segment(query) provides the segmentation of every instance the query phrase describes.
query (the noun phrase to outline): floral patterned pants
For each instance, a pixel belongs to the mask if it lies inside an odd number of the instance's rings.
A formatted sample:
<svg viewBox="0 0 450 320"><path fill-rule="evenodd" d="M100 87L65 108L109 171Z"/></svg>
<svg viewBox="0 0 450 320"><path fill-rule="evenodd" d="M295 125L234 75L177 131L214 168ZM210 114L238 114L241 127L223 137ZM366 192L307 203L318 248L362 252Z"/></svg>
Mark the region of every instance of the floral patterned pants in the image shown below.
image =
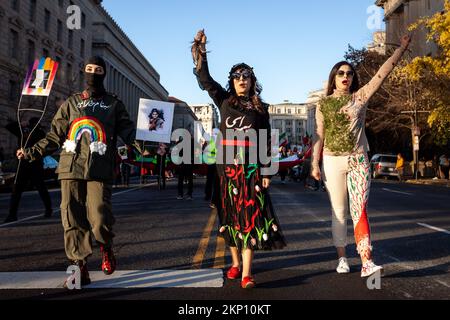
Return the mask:
<svg viewBox="0 0 450 320"><path fill-rule="evenodd" d="M367 260L371 259L372 246L371 245L369 221L367 214L367 207L370 190L370 164L367 155L363 154L355 154L348 156L324 156L323 165L323 171L324 179L329 195L333 211L332 224L333 239L335 247L346 247L347 243L347 228L346 217L349 210L353 221L354 229L354 234L358 252L363 260Z"/></svg>

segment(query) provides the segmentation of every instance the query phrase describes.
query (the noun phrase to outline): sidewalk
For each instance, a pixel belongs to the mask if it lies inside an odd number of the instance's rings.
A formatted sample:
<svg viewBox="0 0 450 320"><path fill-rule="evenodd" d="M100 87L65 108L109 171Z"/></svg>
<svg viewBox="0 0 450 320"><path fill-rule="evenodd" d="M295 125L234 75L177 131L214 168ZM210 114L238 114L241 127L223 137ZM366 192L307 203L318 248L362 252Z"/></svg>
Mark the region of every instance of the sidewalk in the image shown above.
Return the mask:
<svg viewBox="0 0 450 320"><path fill-rule="evenodd" d="M417 180L413 179L408 179L410 180L406 180L405 183L420 185L432 185L446 187L450 187L450 180L442 179L421 179Z"/></svg>

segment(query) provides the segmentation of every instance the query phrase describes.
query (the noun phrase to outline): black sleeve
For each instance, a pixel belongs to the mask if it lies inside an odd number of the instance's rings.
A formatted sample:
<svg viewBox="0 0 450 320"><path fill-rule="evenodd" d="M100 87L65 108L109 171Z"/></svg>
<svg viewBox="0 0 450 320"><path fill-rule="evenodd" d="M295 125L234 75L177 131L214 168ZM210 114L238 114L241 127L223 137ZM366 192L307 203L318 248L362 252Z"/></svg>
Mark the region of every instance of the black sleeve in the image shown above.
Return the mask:
<svg viewBox="0 0 450 320"><path fill-rule="evenodd" d="M31 161L29 162L39 160L57 151L62 147L69 129L69 118L70 120L69 111L69 99L64 103L63 103L56 113L53 119L51 124L50 131L45 137L36 143L30 148L25 148L25 159Z"/></svg>
<svg viewBox="0 0 450 320"><path fill-rule="evenodd" d="M262 129L268 130L267 131L267 140L265 141L261 141L261 143L265 143L266 145L267 155L271 160L268 164L264 164L260 165L264 168L269 168L272 164L272 153L271 155L272 150L271 149L272 145L271 132L270 117L268 109L269 105L263 105L265 112L263 116L263 122ZM271 179L273 175L268 175L270 176L262 176L265 178Z"/></svg>
<svg viewBox="0 0 450 320"><path fill-rule="evenodd" d="M213 100L216 106L220 108L224 100L228 99L229 93L218 83L212 78L210 74L206 55L203 56L201 67L198 72L194 67L194 74L196 75L201 89L208 91L209 95Z"/></svg>
<svg viewBox="0 0 450 320"><path fill-rule="evenodd" d="M133 145L136 137L136 126L130 118L128 113L124 105L121 101L117 101L116 126L116 131L118 135L128 146Z"/></svg>

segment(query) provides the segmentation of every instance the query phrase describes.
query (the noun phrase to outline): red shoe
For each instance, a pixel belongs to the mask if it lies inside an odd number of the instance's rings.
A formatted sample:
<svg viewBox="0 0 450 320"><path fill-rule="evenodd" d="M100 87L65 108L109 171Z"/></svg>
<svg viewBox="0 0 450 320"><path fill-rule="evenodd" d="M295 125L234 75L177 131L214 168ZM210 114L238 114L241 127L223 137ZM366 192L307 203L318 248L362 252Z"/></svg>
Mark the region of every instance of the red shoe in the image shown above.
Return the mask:
<svg viewBox="0 0 450 320"><path fill-rule="evenodd" d="M112 247L107 247L103 245L100 245L100 247L102 255L102 270L106 275L110 275L113 274L116 269L116 260L113 252Z"/></svg>
<svg viewBox="0 0 450 320"><path fill-rule="evenodd" d="M227 277L228 279L233 280L240 278L242 275L241 271L236 267L232 267L228 270L227 275Z"/></svg>
<svg viewBox="0 0 450 320"><path fill-rule="evenodd" d="M244 289L251 289L255 287L256 286L256 282L254 281L253 277L246 277L242 280L241 285L241 287Z"/></svg>

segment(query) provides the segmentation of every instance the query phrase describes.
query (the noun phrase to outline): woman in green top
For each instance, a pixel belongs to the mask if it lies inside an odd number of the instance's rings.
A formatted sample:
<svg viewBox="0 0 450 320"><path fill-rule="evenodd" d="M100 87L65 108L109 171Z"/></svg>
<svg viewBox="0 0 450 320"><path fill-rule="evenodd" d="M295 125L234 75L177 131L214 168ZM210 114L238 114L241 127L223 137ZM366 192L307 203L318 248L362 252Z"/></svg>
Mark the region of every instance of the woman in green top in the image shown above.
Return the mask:
<svg viewBox="0 0 450 320"><path fill-rule="evenodd" d="M383 65L371 81L360 89L358 77L353 66L344 61L335 65L330 73L327 96L320 101L316 111L316 140L314 144L312 175L318 181L323 176L330 198L333 211L332 227L334 243L337 249L339 258L338 273L349 273L350 269L346 257L347 229L345 216L349 208L354 225L355 238L358 252L363 263L361 277L367 277L378 271L382 271L383 267L375 265L372 259L372 249L370 235L370 229L367 214L367 206L370 188L370 168L368 154L369 148L365 132L365 126L366 112L369 99L374 95L397 64L408 47L411 40L410 36L404 36L401 40L401 45ZM323 169L319 167L320 155L323 148Z"/></svg>

